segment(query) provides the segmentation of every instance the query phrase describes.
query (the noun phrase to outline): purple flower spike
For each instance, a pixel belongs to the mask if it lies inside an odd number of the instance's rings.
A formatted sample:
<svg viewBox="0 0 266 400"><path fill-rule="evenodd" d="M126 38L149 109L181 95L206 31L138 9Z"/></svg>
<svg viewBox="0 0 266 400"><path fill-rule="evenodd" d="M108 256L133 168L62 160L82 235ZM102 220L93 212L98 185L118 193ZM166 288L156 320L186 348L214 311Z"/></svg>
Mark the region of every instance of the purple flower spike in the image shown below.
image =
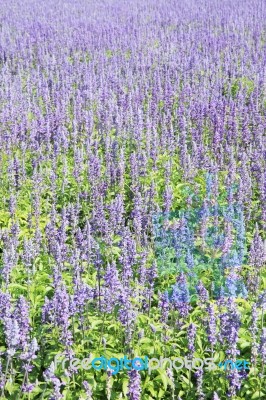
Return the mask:
<svg viewBox="0 0 266 400"><path fill-rule="evenodd" d="M129 390L127 395L129 400L141 400L141 380L139 372L135 370L133 370L128 373L129 377Z"/></svg>

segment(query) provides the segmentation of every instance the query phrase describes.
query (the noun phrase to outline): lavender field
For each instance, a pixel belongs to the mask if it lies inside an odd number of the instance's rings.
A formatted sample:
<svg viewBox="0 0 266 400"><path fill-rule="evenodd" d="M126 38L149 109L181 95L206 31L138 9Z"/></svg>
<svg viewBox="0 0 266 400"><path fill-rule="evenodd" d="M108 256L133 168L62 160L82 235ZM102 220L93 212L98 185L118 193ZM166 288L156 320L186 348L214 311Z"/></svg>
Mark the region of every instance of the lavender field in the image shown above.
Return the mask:
<svg viewBox="0 0 266 400"><path fill-rule="evenodd" d="M23 0L0 0L0 400L226 400L266 400L266 223L266 0ZM140 360L128 368L114 362L123 358ZM176 358L186 360L185 365L175 368ZM143 368L145 356L150 368ZM207 367L206 359L212 360L212 367ZM193 363L196 358L204 363Z"/></svg>

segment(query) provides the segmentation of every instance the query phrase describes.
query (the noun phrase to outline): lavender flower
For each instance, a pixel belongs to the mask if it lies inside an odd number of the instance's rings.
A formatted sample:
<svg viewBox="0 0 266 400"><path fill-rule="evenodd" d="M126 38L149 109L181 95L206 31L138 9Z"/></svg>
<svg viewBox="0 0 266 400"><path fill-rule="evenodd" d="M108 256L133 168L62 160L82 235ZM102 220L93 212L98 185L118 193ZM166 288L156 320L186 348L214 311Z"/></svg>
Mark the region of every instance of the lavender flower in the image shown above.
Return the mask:
<svg viewBox="0 0 266 400"><path fill-rule="evenodd" d="M228 397L232 398L235 396L236 396L237 391L241 388L241 376L237 369L235 368L230 371L228 375L229 383Z"/></svg>
<svg viewBox="0 0 266 400"><path fill-rule="evenodd" d="M197 329L195 324L191 323L188 328L187 336L188 338L188 343L189 355L192 359L193 354L195 351L195 345L196 331Z"/></svg>
<svg viewBox="0 0 266 400"><path fill-rule="evenodd" d="M0 358L0 389L3 390L5 385L5 379L3 371L2 362Z"/></svg>
<svg viewBox="0 0 266 400"><path fill-rule="evenodd" d="M92 400L92 391L91 387L87 381L83 381L83 385L85 389L86 393L86 400Z"/></svg>
<svg viewBox="0 0 266 400"><path fill-rule="evenodd" d="M258 268L261 268L266 259L265 251L264 248L264 244L259 234L258 227L257 223L254 237L251 245L249 257L249 263L254 266Z"/></svg>
<svg viewBox="0 0 266 400"><path fill-rule="evenodd" d="M52 400L59 400L63 398L63 396L60 391L61 385L62 387L62 383L55 375L55 367L53 361L50 366L47 370L44 371L44 378L47 383L51 382L53 385L53 391L49 399Z"/></svg>
<svg viewBox="0 0 266 400"><path fill-rule="evenodd" d="M168 318L170 308L168 292L167 292L160 294L159 303L158 305L161 310L161 319L160 317L161 322L166 323Z"/></svg>
<svg viewBox="0 0 266 400"><path fill-rule="evenodd" d="M127 395L129 400L140 400L141 398L141 380L139 372L135 370L133 370L128 373L129 377L129 386L128 390L129 390Z"/></svg>
<svg viewBox="0 0 266 400"><path fill-rule="evenodd" d="M14 356L16 351L18 348L20 344L20 333L19 326L18 322L14 319L9 317L5 317L7 318L4 318L4 322L6 342L8 347L7 353L10 357Z"/></svg>
<svg viewBox="0 0 266 400"><path fill-rule="evenodd" d="M22 360L26 360L29 363L33 360L37 358L36 354L39 349L39 348L36 337L35 339L34 337L30 344L27 350L22 353L20 357Z"/></svg>
<svg viewBox="0 0 266 400"><path fill-rule="evenodd" d="M111 266L109 264L108 266L105 273L104 277L103 294L103 310L108 313L112 312L116 304L118 304L120 294L122 290L122 285L119 279L119 274L117 269L115 263L112 263Z"/></svg>
<svg viewBox="0 0 266 400"><path fill-rule="evenodd" d="M188 286L187 285L187 281L184 274L182 272L177 279L176 283L173 287L173 291L171 299L171 301L179 312L182 317L186 317L188 313L190 308L189 303L188 305L190 299Z"/></svg>
<svg viewBox="0 0 266 400"><path fill-rule="evenodd" d="M123 291L119 296L118 303L120 307L118 314L118 318L122 325L126 328L125 332L126 338L126 343L129 343L131 339L136 316L136 312L133 307L132 304L129 299L129 293L125 291Z"/></svg>
<svg viewBox="0 0 266 400"><path fill-rule="evenodd" d="M257 306L258 305L254 304L252 306L252 318L250 330L251 335L252 339L251 352L251 361L254 366L256 363L257 358L258 354L258 347L259 347L257 339L258 327L257 325L258 321L258 313Z"/></svg>
<svg viewBox="0 0 266 400"><path fill-rule="evenodd" d="M196 287L199 299L200 299L200 303L203 304L208 301L209 296L208 292L201 281L199 281L198 285Z"/></svg>
<svg viewBox="0 0 266 400"><path fill-rule="evenodd" d="M29 339L30 328L29 317L29 305L25 298L21 295L18 300L14 315L18 324L20 333L20 343L23 350L27 346Z"/></svg>
<svg viewBox="0 0 266 400"><path fill-rule="evenodd" d="M0 319L3 319L7 317L10 317L11 309L11 297L9 293L4 293L0 291Z"/></svg>
<svg viewBox="0 0 266 400"><path fill-rule="evenodd" d="M266 328L263 328L262 331L262 335L261 335L259 351L263 364L265 364L266 362Z"/></svg>
<svg viewBox="0 0 266 400"><path fill-rule="evenodd" d="M203 369L201 368L195 372L195 374L197 381L197 395L199 400L203 400L205 399L205 395L202 389L203 385Z"/></svg>
<svg viewBox="0 0 266 400"><path fill-rule="evenodd" d="M22 387L22 392L25 393L31 393L35 387L37 385L30 383L26 384L25 383Z"/></svg>
<svg viewBox="0 0 266 400"><path fill-rule="evenodd" d="M217 343L216 321L214 306L213 303L212 305L211 303L207 309L209 315L208 326L207 333L208 331L208 340L212 347Z"/></svg>
<svg viewBox="0 0 266 400"><path fill-rule="evenodd" d="M239 332L239 329L241 325L240 315L236 308L236 304L235 304L233 299L229 298L227 302L228 309L227 312L220 314L220 326L219 341L227 346L226 354L230 356L232 360L235 360L237 355L241 352L237 349L237 344Z"/></svg>

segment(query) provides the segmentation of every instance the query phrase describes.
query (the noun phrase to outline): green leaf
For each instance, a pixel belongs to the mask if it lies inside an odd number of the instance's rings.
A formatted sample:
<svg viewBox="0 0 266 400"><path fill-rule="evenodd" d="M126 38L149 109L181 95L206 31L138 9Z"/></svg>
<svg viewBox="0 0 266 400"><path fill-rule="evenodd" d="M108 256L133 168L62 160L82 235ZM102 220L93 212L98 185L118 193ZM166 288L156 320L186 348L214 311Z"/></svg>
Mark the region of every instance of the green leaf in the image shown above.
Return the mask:
<svg viewBox="0 0 266 400"><path fill-rule="evenodd" d="M168 382L168 378L165 371L160 369L158 369L159 376L157 376L154 380L154 381L159 380L161 380L164 386L164 389L167 390Z"/></svg>
<svg viewBox="0 0 266 400"><path fill-rule="evenodd" d="M9 287L11 290L16 289L18 289L24 292L27 292L27 287L24 286L19 284L13 283L12 282L9 286Z"/></svg>
<svg viewBox="0 0 266 400"><path fill-rule="evenodd" d="M122 382L122 390L124 395L127 396L128 388L128 379L124 378Z"/></svg>
<svg viewBox="0 0 266 400"><path fill-rule="evenodd" d="M265 393L261 391L262 392L258 391L257 391L252 395L251 400L253 400L259 398L264 398L262 397Z"/></svg>

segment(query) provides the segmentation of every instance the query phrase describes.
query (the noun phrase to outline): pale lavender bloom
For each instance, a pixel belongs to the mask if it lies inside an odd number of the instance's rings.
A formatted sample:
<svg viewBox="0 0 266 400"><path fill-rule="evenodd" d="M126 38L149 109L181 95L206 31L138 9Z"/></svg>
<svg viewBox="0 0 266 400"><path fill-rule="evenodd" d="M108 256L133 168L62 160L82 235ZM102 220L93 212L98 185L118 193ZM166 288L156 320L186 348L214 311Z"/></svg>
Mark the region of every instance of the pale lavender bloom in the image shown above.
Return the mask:
<svg viewBox="0 0 266 400"><path fill-rule="evenodd" d="M187 281L185 275L181 272L177 279L176 283L173 287L173 291L172 296L170 300L183 318L187 316L190 309L191 308L189 304L190 298L188 286Z"/></svg>
<svg viewBox="0 0 266 400"><path fill-rule="evenodd" d="M195 341L197 328L195 324L191 323L188 328L187 332L188 344L188 348L190 357L192 357L194 352L195 352Z"/></svg>
<svg viewBox="0 0 266 400"><path fill-rule="evenodd" d="M0 389L2 390L4 388L5 384L5 376L3 371L2 362L0 358Z"/></svg>
<svg viewBox="0 0 266 400"><path fill-rule="evenodd" d="M229 298L227 302L228 311L220 314L220 326L219 339L220 343L227 346L226 354L231 357L234 361L237 355L241 353L237 348L238 337L239 333L239 329L241 325L240 315L236 307L236 305L233 299Z"/></svg>
<svg viewBox="0 0 266 400"><path fill-rule="evenodd" d="M129 390L127 395L129 400L141 400L141 380L139 372L133 369L134 370L132 370L128 372L129 378L129 385L128 390Z"/></svg>
<svg viewBox="0 0 266 400"><path fill-rule="evenodd" d="M10 278L11 273L17 262L18 258L18 256L16 248L16 244L11 244L9 248L8 249L4 249L3 254L3 266L1 272L4 282L8 285Z"/></svg>
<svg viewBox="0 0 266 400"><path fill-rule="evenodd" d="M49 383L51 382L53 385L53 391L49 399L52 400L59 400L63 398L63 396L60 391L60 389L63 384L55 375L55 369L54 362L52 362L50 366L47 370L44 371L43 375L46 382Z"/></svg>
<svg viewBox="0 0 266 400"><path fill-rule="evenodd" d="M251 363L254 365L256 362L258 354L258 350L259 346L257 338L258 330L258 320L259 316L258 315L258 311L256 303L252 305L252 317L250 331L252 339L251 352Z"/></svg>
<svg viewBox="0 0 266 400"><path fill-rule="evenodd" d="M229 383L228 397L231 397L229 398L236 396L237 391L241 388L241 375L237 369L235 368L231 370L228 375Z"/></svg>
<svg viewBox="0 0 266 400"><path fill-rule="evenodd" d="M10 357L14 356L17 349L19 348L20 344L20 331L18 322L13 318L11 317L5 317L4 320L4 331L6 339L7 346L8 348L7 353Z"/></svg>
<svg viewBox="0 0 266 400"><path fill-rule="evenodd" d="M139 340L143 338L144 336L144 331L145 330L141 329L138 334L138 338Z"/></svg>
<svg viewBox="0 0 266 400"><path fill-rule="evenodd" d="M208 339L211 345L214 346L217 342L216 322L216 320L214 306L213 304L210 304L207 309L209 316L208 323L208 327L207 331L208 335Z"/></svg>
<svg viewBox="0 0 266 400"><path fill-rule="evenodd" d="M266 328L263 328L262 331L260 342L259 353L261 357L263 364L265 364L266 362Z"/></svg>
<svg viewBox="0 0 266 400"><path fill-rule="evenodd" d="M92 397L92 389L88 382L87 381L83 381L83 385L85 389L86 393L86 400L90 400L94 399Z"/></svg>
<svg viewBox="0 0 266 400"><path fill-rule="evenodd" d="M249 263L254 266L260 269L266 260L266 257L263 240L259 234L258 226L256 223L256 228L254 237L251 245L249 257Z"/></svg>
<svg viewBox="0 0 266 400"><path fill-rule="evenodd" d="M165 323L167 322L170 308L168 292L167 292L160 294L158 307L161 309L161 316L160 320Z"/></svg>
<svg viewBox="0 0 266 400"><path fill-rule="evenodd" d="M69 347L72 343L72 334L70 330L70 310L71 306L70 301L70 297L67 292L65 284L57 287L54 295L51 300L46 299L45 303L42 310L42 320L45 322L51 322L55 326L57 326L60 330L60 339L65 346Z"/></svg>
<svg viewBox="0 0 266 400"><path fill-rule="evenodd" d="M122 290L122 285L120 281L119 276L118 270L114 262L110 265L112 266L108 265L104 276L103 293L103 310L108 313L109 313L113 312L115 305L118 304L120 294Z"/></svg>
<svg viewBox="0 0 266 400"><path fill-rule="evenodd" d="M35 387L37 385L30 383L26 384L24 384L21 389L23 393L31 393Z"/></svg>
<svg viewBox="0 0 266 400"><path fill-rule="evenodd" d="M172 205L173 194L173 190L172 190L171 186L167 185L163 196L164 198L164 211L168 213L169 212Z"/></svg>
<svg viewBox="0 0 266 400"><path fill-rule="evenodd" d="M197 382L197 387L196 387L198 399L200 400L204 400L205 399L205 395L202 389L203 383L203 375L204 373L202 367L195 372L195 374Z"/></svg>
<svg viewBox="0 0 266 400"><path fill-rule="evenodd" d="M29 309L29 305L26 299L22 296L20 296L17 303L14 313L14 316L19 326L20 336L20 343L23 350L27 346L29 339L30 330Z"/></svg>
<svg viewBox="0 0 266 400"><path fill-rule="evenodd" d="M125 327L126 343L129 343L132 337L134 324L136 319L137 314L132 305L129 298L129 292L124 289L120 294L118 298L119 309L118 314L118 318L122 325L123 326Z"/></svg>
<svg viewBox="0 0 266 400"><path fill-rule="evenodd" d="M29 363L33 360L37 358L36 354L39 349L39 348L36 337L35 339L34 337L27 349L22 353L20 357L22 360L26 360Z"/></svg>
<svg viewBox="0 0 266 400"><path fill-rule="evenodd" d="M209 299L209 295L208 292L201 281L199 281L198 285L196 287L199 299L201 303L202 304L203 304Z"/></svg>
<svg viewBox="0 0 266 400"><path fill-rule="evenodd" d="M11 296L8 292L4 292L6 293L0 291L0 319L4 319L6 317L10 317L11 311Z"/></svg>

